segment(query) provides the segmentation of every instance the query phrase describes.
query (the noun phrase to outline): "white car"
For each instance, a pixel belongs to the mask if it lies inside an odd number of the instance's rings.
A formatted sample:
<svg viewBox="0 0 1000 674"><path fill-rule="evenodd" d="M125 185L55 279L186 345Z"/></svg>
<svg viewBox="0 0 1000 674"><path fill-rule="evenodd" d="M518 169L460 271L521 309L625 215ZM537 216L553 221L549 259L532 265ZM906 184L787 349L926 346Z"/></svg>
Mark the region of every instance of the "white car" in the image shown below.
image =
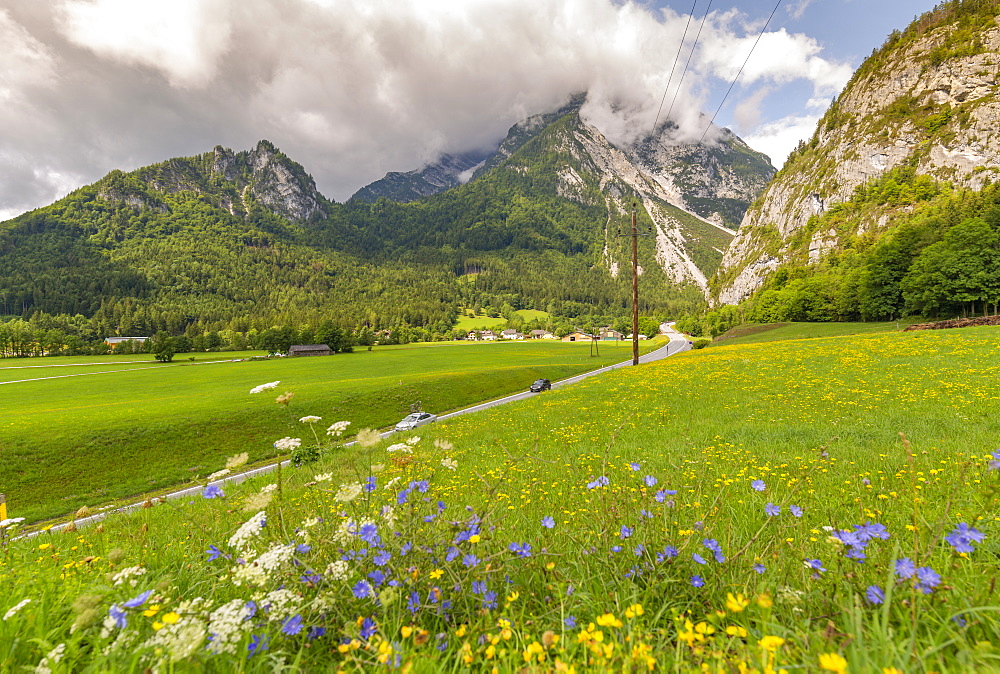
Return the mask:
<svg viewBox="0 0 1000 674"><path fill-rule="evenodd" d="M394 426L396 431L407 431L412 430L420 426L434 422L438 419L436 415L424 412L415 412L410 414Z"/></svg>

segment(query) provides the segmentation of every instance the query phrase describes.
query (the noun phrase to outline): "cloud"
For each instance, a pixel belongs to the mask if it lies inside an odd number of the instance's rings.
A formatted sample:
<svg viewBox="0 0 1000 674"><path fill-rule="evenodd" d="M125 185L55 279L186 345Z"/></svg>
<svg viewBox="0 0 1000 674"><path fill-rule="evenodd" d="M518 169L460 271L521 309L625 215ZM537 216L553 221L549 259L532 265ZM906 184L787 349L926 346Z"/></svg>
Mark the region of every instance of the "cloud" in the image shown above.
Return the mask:
<svg viewBox="0 0 1000 674"><path fill-rule="evenodd" d="M789 3L786 7L786 12L794 19L798 20L804 15L805 11L814 0L799 0Z"/></svg>
<svg viewBox="0 0 1000 674"><path fill-rule="evenodd" d="M5 0L6 12L0 12L0 96L13 103L0 107L5 132L0 139L0 213L47 204L72 185L95 181L113 168L128 170L169 158L206 152L218 143L240 151L266 137L311 172L324 194L340 200L389 171L410 171L443 152L458 153L494 147L512 124L529 115L554 109L576 92L591 92L583 116L615 140L623 141L651 130L687 18L668 9L656 12L629 0L245 0L80 0L40 3L35 0ZM739 13L711 15L672 115L683 138L699 138L707 122L701 113L712 86L727 86L756 38ZM748 88L806 80L816 98L829 97L850 74L848 66L824 59L815 40L779 29L766 34L743 75L741 116L749 123L763 101Z"/></svg>
<svg viewBox="0 0 1000 674"><path fill-rule="evenodd" d="M783 165L791 152L801 140L811 137L821 116L804 115L800 116L793 115L760 126L748 135L743 138L750 146L769 156L773 165L779 168Z"/></svg>

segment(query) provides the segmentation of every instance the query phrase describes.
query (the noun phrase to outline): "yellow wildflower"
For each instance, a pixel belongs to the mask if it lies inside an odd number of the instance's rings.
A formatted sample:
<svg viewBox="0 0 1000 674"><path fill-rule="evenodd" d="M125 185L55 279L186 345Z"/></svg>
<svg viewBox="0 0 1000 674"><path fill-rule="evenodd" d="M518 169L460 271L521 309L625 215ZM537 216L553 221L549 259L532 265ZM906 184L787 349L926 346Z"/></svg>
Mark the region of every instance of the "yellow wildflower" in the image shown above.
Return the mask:
<svg viewBox="0 0 1000 674"><path fill-rule="evenodd" d="M606 627L613 627L615 628L622 627L623 623L619 620L611 613L607 613L596 618L596 621L599 626Z"/></svg>
<svg viewBox="0 0 1000 674"><path fill-rule="evenodd" d="M776 636L764 636L758 642L761 647L771 652L773 652L780 648L786 642L783 638Z"/></svg>
<svg viewBox="0 0 1000 674"><path fill-rule="evenodd" d="M628 607L625 611L625 616L630 619L635 617L644 615L644 610L641 604L635 604Z"/></svg>
<svg viewBox="0 0 1000 674"><path fill-rule="evenodd" d="M443 574L443 570L439 569L436 569L430 573L430 578L432 579L436 579L440 578Z"/></svg>
<svg viewBox="0 0 1000 674"><path fill-rule="evenodd" d="M828 671L835 672L838 674L843 674L847 668L847 663L846 659L836 653L826 653L820 655L819 660L820 669Z"/></svg>
<svg viewBox="0 0 1000 674"><path fill-rule="evenodd" d="M741 612L749 605L749 601L743 595L738 593L735 597L732 593L728 593L726 603L727 608L731 611L735 613Z"/></svg>
<svg viewBox="0 0 1000 674"><path fill-rule="evenodd" d="M162 616L162 622L166 624L176 624L180 620L181 616L175 612L171 611L172 612L167 613Z"/></svg>

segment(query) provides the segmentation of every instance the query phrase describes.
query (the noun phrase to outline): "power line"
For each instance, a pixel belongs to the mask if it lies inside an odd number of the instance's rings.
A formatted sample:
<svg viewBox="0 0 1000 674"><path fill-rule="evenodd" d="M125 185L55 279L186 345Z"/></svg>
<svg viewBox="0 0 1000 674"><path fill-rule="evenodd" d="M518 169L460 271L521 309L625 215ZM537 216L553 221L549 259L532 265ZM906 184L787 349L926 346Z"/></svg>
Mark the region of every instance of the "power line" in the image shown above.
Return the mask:
<svg viewBox="0 0 1000 674"><path fill-rule="evenodd" d="M712 126L734 86L767 28L770 22L777 10L782 0L777 0L775 6L742 65L729 87L708 125L702 135L700 142L704 141L705 137Z"/></svg>
<svg viewBox="0 0 1000 674"><path fill-rule="evenodd" d="M679 43L677 52L665 87L652 129L654 134L663 105L678 62L695 9L698 0L694 0L685 28L682 38Z"/></svg>
<svg viewBox="0 0 1000 674"><path fill-rule="evenodd" d="M680 91L685 77L698 44L703 29L706 22L712 4L712 0L710 0L695 40L676 89L667 115L668 119L669 118Z"/></svg>

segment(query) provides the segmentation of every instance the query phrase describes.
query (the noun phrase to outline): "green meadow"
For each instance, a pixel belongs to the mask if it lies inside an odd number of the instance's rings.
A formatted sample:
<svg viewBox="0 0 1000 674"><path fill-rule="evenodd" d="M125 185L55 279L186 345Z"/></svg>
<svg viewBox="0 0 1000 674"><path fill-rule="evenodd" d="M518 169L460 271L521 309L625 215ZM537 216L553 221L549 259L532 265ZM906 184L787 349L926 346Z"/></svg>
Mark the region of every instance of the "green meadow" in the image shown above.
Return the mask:
<svg viewBox="0 0 1000 674"><path fill-rule="evenodd" d="M758 343L763 342L867 334L900 331L917 321L912 318L899 321L883 322L808 323L800 322L761 324L748 324L733 328L714 340L712 346Z"/></svg>
<svg viewBox="0 0 1000 674"><path fill-rule="evenodd" d="M200 354L190 360L185 355L168 364L156 363L150 356L50 358L0 361L0 423L0 493L6 494L12 511L33 520L66 514L86 505L91 506L178 485L215 470L219 457L246 451L254 462L277 454L271 443L289 433L298 405L260 407L258 397L274 401L275 391L249 398L243 394L256 385L280 380L279 394L289 389L310 400L310 412L332 422L346 418L357 426L384 427L396 423L417 402L427 411L441 413L525 389L538 376L556 380L630 357L627 345L601 346L600 356L590 357L589 344L537 343L437 343L382 347L329 357L243 361L248 354Z"/></svg>
<svg viewBox="0 0 1000 674"><path fill-rule="evenodd" d="M57 662L68 671L367 671L377 666L416 672L459 671L963 672L1000 670L1000 633L994 581L1000 557L997 505L1000 417L1000 332L993 327L957 330L864 334L713 347L607 373L533 398L383 439L364 432L351 448L326 435L322 387L290 382L295 416L324 415L321 424L298 423L289 434L326 447L318 463L224 487L224 492L108 518L100 526L5 543L0 565L0 638L0 671ZM221 396L263 417L274 414L274 402L245 390L251 379ZM221 454L205 470L223 467Z"/></svg>

